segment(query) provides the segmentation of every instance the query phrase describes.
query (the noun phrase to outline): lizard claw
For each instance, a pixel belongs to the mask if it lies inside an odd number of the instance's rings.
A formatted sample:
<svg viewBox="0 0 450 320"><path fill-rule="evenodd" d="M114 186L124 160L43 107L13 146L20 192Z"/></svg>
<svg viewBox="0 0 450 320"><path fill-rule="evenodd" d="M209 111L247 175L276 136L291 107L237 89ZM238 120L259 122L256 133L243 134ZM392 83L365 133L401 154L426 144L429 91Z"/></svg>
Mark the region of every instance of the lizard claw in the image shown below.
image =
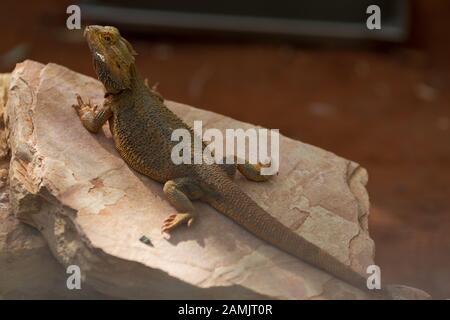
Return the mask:
<svg viewBox="0 0 450 320"><path fill-rule="evenodd" d="M76 94L77 101L79 106L85 105L84 104L84 103L80 95L78 94Z"/></svg>
<svg viewBox="0 0 450 320"><path fill-rule="evenodd" d="M77 102L77 104L73 104L72 106L77 112L81 112L80 111L82 108L84 104L82 99L80 95L76 94Z"/></svg>
<svg viewBox="0 0 450 320"><path fill-rule="evenodd" d="M161 229L161 233L165 233L164 232L168 233L174 229L175 228L184 224L185 224L189 227L191 226L194 220L194 218L192 214L188 213L177 213L171 215L165 220Z"/></svg>
<svg viewBox="0 0 450 320"><path fill-rule="evenodd" d="M94 105L94 106L91 105L91 101L89 99L88 103L85 103L79 94L76 94L77 102L77 104L73 104L72 106L77 112L80 116L81 116L86 113L93 112L95 113L97 111L98 105Z"/></svg>
<svg viewBox="0 0 450 320"><path fill-rule="evenodd" d="M272 158L270 157L268 157L262 160L263 161L258 161L257 167L260 172L262 168L270 168L272 165ZM277 170L276 175L279 175L279 173ZM266 176L269 177L271 176Z"/></svg>

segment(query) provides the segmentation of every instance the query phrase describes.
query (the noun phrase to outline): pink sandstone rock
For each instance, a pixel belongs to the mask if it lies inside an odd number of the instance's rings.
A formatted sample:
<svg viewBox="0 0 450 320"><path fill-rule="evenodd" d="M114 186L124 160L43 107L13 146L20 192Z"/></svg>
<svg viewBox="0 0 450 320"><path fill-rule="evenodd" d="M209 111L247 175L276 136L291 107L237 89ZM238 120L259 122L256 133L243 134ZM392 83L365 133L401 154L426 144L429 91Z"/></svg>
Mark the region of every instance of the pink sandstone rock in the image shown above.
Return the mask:
<svg viewBox="0 0 450 320"><path fill-rule="evenodd" d="M107 126L96 136L84 130L71 105L76 102L75 93L100 105L104 90L98 81L55 64L44 65L30 60L18 65L12 74L6 111L11 152L10 177L11 210L23 221L35 227L41 232L57 260L65 266L75 264L81 267L84 282L101 292L111 296L127 298L205 298L358 299L367 297L363 292L261 241L206 204L195 203L200 217L191 228L178 230L168 239L160 233L161 224L166 217L175 211L164 198L161 185L137 173L128 167L116 152ZM266 183L253 183L238 175L236 181L245 192L275 217L303 237L319 246L356 270L363 271L374 262L374 244L368 233L369 200L365 187L367 180L366 170L355 163L313 146L281 136L280 141L281 158L279 175ZM167 105L185 121L202 120L205 127L226 128L249 128L254 126L210 112L168 101ZM153 244L148 246L139 240L144 234Z"/></svg>
<svg viewBox="0 0 450 320"><path fill-rule="evenodd" d="M39 231L20 222L10 210L8 177L9 157L8 159L7 135L3 117L7 96L7 89L9 85L9 74L0 74L0 299L84 299L91 298L104 299L105 297L86 285L83 285L82 290L67 290L66 283L67 275L62 265L58 263L51 253L45 240Z"/></svg>

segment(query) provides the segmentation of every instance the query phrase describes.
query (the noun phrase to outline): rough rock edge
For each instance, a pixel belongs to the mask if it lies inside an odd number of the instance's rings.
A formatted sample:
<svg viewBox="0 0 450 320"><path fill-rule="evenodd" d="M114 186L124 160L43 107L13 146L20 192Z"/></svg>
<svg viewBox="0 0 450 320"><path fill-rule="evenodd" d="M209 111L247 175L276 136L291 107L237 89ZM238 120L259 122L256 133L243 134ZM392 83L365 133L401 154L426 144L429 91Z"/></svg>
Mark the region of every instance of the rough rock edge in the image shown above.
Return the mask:
<svg viewBox="0 0 450 320"><path fill-rule="evenodd" d="M64 270L51 253L45 240L39 232L31 227L19 222L10 209L9 194L8 172L9 166L7 138L8 134L4 119L4 110L7 100L7 91L11 74L0 74L0 205L0 275L0 299L86 299L90 298L103 299L108 298L84 284L81 291L70 291L65 286L67 275Z"/></svg>

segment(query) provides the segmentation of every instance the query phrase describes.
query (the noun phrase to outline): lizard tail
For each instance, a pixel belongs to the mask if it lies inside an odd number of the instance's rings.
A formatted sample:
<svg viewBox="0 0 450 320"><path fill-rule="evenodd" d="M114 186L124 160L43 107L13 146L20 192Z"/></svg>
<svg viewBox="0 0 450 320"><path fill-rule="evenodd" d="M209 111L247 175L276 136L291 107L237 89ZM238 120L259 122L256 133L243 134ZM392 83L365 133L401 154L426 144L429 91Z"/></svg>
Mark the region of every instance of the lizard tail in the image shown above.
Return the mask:
<svg viewBox="0 0 450 320"><path fill-rule="evenodd" d="M427 293L421 290L405 286L397 285L388 285L384 286L379 290L368 290L366 276L355 271L352 268L312 243L303 238L289 228L284 225L259 206L232 181L228 179L221 179L220 184L213 184L208 186L212 188L211 196L205 199L214 208L230 218L257 237L295 257L312 265L368 293L372 297L378 299L429 299L430 297Z"/></svg>
<svg viewBox="0 0 450 320"><path fill-rule="evenodd" d="M207 199L210 205L227 216L257 237L282 250L302 260L331 274L336 277L362 289L367 289L365 276L361 275L339 260L325 251L300 236L289 228L284 225L259 206L232 181L221 181L220 187L212 193L213 196Z"/></svg>

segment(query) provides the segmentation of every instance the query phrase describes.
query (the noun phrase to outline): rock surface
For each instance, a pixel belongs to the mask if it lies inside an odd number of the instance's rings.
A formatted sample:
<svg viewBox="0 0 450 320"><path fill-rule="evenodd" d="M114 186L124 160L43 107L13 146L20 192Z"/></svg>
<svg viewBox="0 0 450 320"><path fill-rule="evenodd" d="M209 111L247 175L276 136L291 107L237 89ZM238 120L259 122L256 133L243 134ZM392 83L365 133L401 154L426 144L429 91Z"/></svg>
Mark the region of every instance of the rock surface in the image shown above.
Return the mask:
<svg viewBox="0 0 450 320"><path fill-rule="evenodd" d="M69 276L51 253L45 240L39 232L31 227L19 222L9 210L7 201L1 200L0 209L0 299L104 299L108 297L99 293L85 284L82 285L82 290L68 290L66 284L67 277ZM0 194L2 200L9 191L1 189Z"/></svg>
<svg viewBox="0 0 450 320"><path fill-rule="evenodd" d="M345 299L366 298L364 293L262 242L205 204L195 203L200 217L190 229L179 230L168 239L160 233L161 223L174 210L163 197L161 185L131 170L115 151L107 125L99 135L92 135L83 128L72 107L76 92L95 103L102 103L103 88L98 81L54 64L42 65L31 60L18 65L12 74L6 113L11 152L10 177L10 194L12 211L23 221L37 228L43 235L56 259L64 265L76 264L81 268L84 281L99 291L115 297L138 298L221 298ZM373 262L374 246L368 232L368 218L369 204L366 190L367 172L357 164L315 147L281 136L280 141L281 158L279 175L267 183L252 183L238 175L236 181L244 191L280 221L302 236L326 250L356 270L362 271ZM188 123L201 118L205 127L226 128L248 128L252 126L220 115L168 101L168 106ZM143 235L152 241L150 245L139 240Z"/></svg>
<svg viewBox="0 0 450 320"><path fill-rule="evenodd" d="M7 92L9 85L10 78L10 74L6 73L7 74L0 74L0 159L4 159L8 156L7 137L7 131L5 126L4 117L4 108L6 104L7 98Z"/></svg>
<svg viewBox="0 0 450 320"><path fill-rule="evenodd" d="M9 84L10 74L0 74L0 276L0 299L70 299L105 298L105 296L84 285L81 291L67 289L66 284L67 274L51 253L45 240L37 230L20 222L10 210L8 177L9 159L8 160L7 134L3 118Z"/></svg>

